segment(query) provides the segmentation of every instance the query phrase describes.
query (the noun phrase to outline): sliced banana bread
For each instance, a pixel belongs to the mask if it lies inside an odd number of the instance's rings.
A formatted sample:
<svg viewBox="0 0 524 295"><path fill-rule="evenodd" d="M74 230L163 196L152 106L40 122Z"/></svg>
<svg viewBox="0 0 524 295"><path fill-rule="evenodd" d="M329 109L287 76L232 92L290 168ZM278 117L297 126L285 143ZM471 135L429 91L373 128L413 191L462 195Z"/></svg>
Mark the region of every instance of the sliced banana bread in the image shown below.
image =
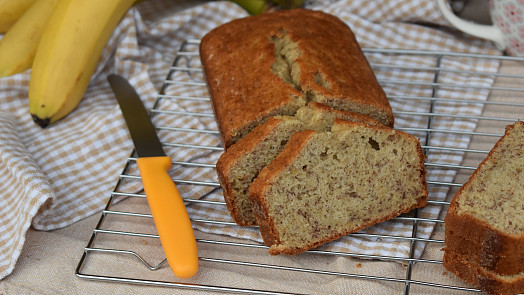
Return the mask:
<svg viewBox="0 0 524 295"><path fill-rule="evenodd" d="M271 254L296 254L318 246L369 226L389 219L416 208L425 206L428 193L425 177L424 158L420 144L414 137L403 132L386 127L381 127L340 120L336 120L331 132L317 132L310 130L295 133L283 150L274 160L261 171L250 187L250 195L254 211L264 242L269 246Z"/></svg>
<svg viewBox="0 0 524 295"><path fill-rule="evenodd" d="M469 179L453 197L445 219L445 252L454 253L447 255L461 258L446 259L443 265L450 271L462 269L455 274L466 281L487 290L488 283L479 284L489 279L480 277L472 281L469 276L464 276L464 269L469 268L481 269L502 276L524 276L524 122L520 121L506 127L505 133L495 145L488 155ZM524 292L521 284L518 292ZM509 280L503 284L511 284Z"/></svg>
<svg viewBox="0 0 524 295"><path fill-rule="evenodd" d="M299 109L295 117L285 116L277 116L269 119L227 150L217 162L216 168L228 210L236 223L241 226L251 226L256 225L256 220L252 210L251 202L249 198L249 187L262 168L271 162L283 148L293 133L308 129L319 131L328 131L333 124L335 118L339 118L352 121L364 122L370 124L383 125L378 121L367 116L355 113L336 110L330 107L315 102Z"/></svg>

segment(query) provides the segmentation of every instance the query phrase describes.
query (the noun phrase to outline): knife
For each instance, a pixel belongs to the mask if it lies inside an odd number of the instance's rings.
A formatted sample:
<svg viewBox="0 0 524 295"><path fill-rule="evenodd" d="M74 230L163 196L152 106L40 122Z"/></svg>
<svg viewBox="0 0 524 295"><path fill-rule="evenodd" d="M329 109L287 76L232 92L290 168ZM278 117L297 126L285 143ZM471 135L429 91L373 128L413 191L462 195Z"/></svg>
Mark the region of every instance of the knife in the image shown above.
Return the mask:
<svg viewBox="0 0 524 295"><path fill-rule="evenodd" d="M172 165L171 158L166 155L148 114L139 96L126 79L118 75L112 74L108 76L108 80L120 106L138 155L137 164L140 172L147 201L149 205L167 261L174 274L180 278L191 278L198 270L198 256L196 242L192 226L182 198L168 172Z"/></svg>

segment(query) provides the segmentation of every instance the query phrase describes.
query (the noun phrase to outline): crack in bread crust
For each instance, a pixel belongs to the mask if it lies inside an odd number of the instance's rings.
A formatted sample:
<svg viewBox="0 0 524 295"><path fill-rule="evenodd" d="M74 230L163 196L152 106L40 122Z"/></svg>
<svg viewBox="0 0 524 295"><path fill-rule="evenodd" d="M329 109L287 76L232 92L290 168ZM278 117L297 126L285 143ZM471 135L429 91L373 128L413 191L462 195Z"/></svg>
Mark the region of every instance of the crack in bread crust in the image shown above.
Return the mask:
<svg viewBox="0 0 524 295"><path fill-rule="evenodd" d="M392 127L394 119L389 101L379 84L351 29L338 18L322 12L303 9L293 9L274 12L235 20L214 29L203 37L200 46L200 56L224 148L228 148L270 117L278 115L294 115L299 108L311 102L323 103L335 108L366 114Z"/></svg>

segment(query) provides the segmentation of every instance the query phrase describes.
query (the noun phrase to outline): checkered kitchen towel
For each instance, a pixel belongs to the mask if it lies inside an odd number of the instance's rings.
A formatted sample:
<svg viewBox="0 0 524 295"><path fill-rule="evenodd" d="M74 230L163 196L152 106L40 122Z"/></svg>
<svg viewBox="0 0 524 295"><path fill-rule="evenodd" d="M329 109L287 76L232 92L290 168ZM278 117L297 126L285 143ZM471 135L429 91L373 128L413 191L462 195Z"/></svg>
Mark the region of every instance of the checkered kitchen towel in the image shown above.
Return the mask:
<svg viewBox="0 0 524 295"><path fill-rule="evenodd" d="M175 52L186 38L200 38L211 29L229 20L247 15L242 9L228 2L152 0L142 2L127 13L109 41L83 100L77 109L67 117L46 129L42 129L33 123L28 111L27 90L31 71L0 79L0 279L12 272L24 243L25 233L30 226L38 230L51 230L61 228L94 214L103 209L132 148L132 144L118 106L106 80L108 73L117 73L127 77L136 88L147 108L152 106L173 61ZM308 7L337 15L351 26L363 47L405 48L499 54L491 44L422 25L417 23L445 24L432 1L413 0L370 1L366 0L308 1ZM346 238L329 245L338 249L390 256L406 256L405 246L363 238ZM163 115L155 117L155 124L201 129L216 129L212 118L191 117L178 121L176 116ZM231 226L196 224L198 230L257 240L261 240L257 230L252 228L243 229ZM224 206L202 207L197 206L188 207L193 219L215 217L220 220L230 220ZM181 191L184 197L201 198L222 201L220 191L204 186L182 186ZM219 140L216 134L210 137L199 133L191 138L180 138L165 130L159 133L163 141L200 142L204 145L219 146ZM495 73L498 68L497 62L484 62L449 60L449 66ZM379 79L433 79L422 72L409 71L377 71ZM390 95L428 95L428 89L419 89L405 85L383 85ZM200 153L177 151L177 159L215 163L216 153ZM166 102L168 110L209 111L207 104ZM377 233L401 233L412 229L399 224L385 223L368 230ZM439 96L463 98L485 99L488 93L444 91ZM188 169L176 172L181 179L188 175L216 182L216 174ZM476 126L474 121L460 120L441 122L435 120L433 128L450 127L444 124L458 124L457 128L471 130ZM206 89L196 90L181 86L168 88L169 93L207 97ZM454 140L457 146L467 147L468 138L451 139L443 135L430 144L438 145L443 141ZM416 126L427 122L413 122L410 116L397 115L398 126ZM421 64L434 62L422 59L418 61L400 56L388 62ZM434 161L455 163L460 162L461 154L454 157L434 155ZM481 108L470 107L459 110L467 114L480 114ZM449 181L451 176L445 171L433 174L439 180ZM420 216L434 216L440 212L428 208ZM489 77L473 82L488 86L493 82ZM395 110L406 110L406 106L392 100ZM392 57L371 55L369 60L376 61ZM444 109L458 107L451 104L436 106ZM452 80L456 78L450 73L440 78ZM434 191L435 198L442 197L446 193ZM422 230L426 236L430 236L432 228ZM139 191L140 187L131 185L126 188ZM414 110L427 107L415 105Z"/></svg>

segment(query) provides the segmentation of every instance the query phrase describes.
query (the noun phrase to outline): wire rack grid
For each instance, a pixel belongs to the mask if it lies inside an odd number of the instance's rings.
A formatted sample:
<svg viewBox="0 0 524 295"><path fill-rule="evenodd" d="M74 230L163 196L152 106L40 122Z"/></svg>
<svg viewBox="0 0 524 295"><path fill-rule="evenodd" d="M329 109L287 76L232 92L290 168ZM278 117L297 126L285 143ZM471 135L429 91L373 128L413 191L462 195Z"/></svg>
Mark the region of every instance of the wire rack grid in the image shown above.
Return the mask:
<svg viewBox="0 0 524 295"><path fill-rule="evenodd" d="M186 40L177 53L175 61L150 113L166 151L173 159L172 177L181 191L194 226L199 251L200 271L195 279L181 280L173 276L165 260L144 195L140 190L140 177L137 171L135 153L131 154L77 266L76 276L86 279L228 293L275 294L320 293L338 294L386 292L390 294L449 294L479 292L446 272L442 265L442 257L444 217L450 199L476 168L503 133L505 126L519 120L524 112L523 91L524 74L506 73L498 69L501 64L520 66L524 60L510 57L448 52L363 48L364 52L392 104L396 120L395 128L417 136L427 157L426 164L430 192L428 206L434 209L429 214L422 209L395 218L389 222L407 224L410 230L406 234L359 232L349 236L389 242L403 242L407 250L405 255L336 250L332 248L320 248L295 256L270 256L262 243L228 234L228 230L243 232L230 218L216 214L216 210L223 212L225 208L214 170L216 161L223 150L218 140L218 134L198 55L199 40ZM170 88L181 89L183 93L171 93ZM485 65L487 70L478 70Z"/></svg>

